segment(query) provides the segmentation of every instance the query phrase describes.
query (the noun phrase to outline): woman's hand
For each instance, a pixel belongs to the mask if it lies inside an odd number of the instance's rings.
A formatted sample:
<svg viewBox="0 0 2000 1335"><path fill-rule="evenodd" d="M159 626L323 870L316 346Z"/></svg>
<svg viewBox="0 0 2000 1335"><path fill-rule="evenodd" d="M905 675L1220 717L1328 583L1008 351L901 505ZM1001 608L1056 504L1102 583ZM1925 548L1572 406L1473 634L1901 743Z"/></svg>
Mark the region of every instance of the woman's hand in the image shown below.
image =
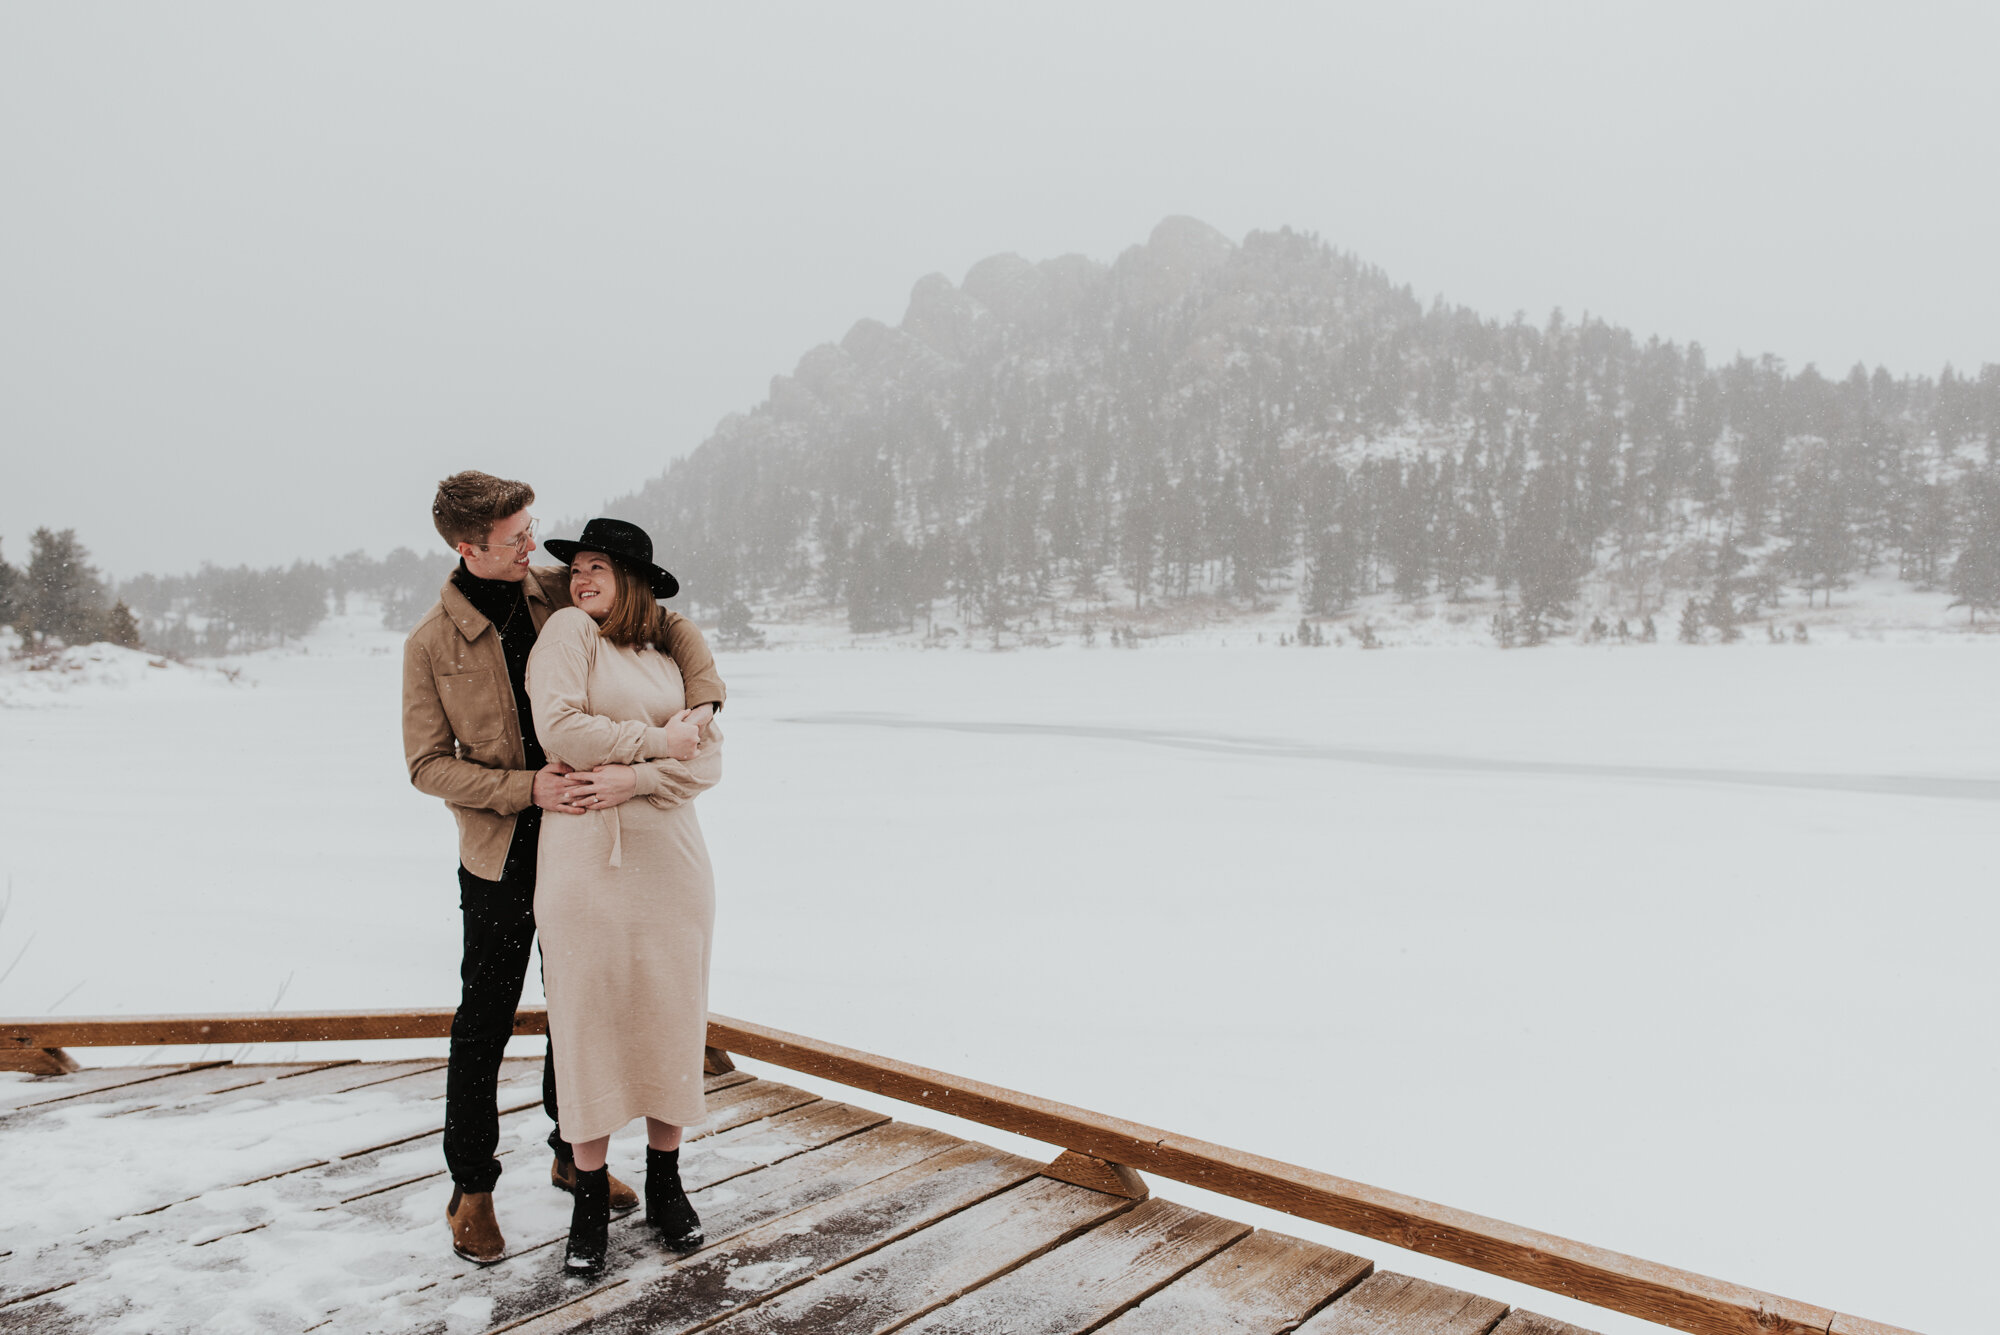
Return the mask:
<svg viewBox="0 0 2000 1335"><path fill-rule="evenodd" d="M614 808L631 799L636 792L637 782L632 766L613 764L598 767L590 771L577 773L572 777L577 781L567 800L587 811Z"/></svg>
<svg viewBox="0 0 2000 1335"><path fill-rule="evenodd" d="M706 720L706 714L697 720L695 710L682 710L661 728L667 739L663 757L685 763L692 760L698 752L701 741L702 725Z"/></svg>

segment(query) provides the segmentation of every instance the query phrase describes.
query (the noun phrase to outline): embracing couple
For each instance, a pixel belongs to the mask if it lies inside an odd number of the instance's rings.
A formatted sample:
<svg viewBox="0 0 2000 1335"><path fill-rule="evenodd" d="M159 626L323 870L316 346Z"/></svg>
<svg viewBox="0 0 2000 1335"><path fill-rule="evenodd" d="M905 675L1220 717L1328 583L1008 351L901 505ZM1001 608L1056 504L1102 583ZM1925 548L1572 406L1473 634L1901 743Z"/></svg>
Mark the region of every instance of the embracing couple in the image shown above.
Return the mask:
<svg viewBox="0 0 2000 1335"><path fill-rule="evenodd" d="M577 539L542 543L564 566L530 566L537 547L530 486L468 470L443 480L433 503L434 526L461 559L405 645L402 707L405 748L412 784L445 801L459 823L462 989L451 1032L443 1151L454 1183L447 1216L456 1253L484 1265L506 1255L491 1194L501 1173L496 1083L538 928L550 1025L542 1095L551 1122L552 1182L575 1196L565 1268L588 1276L604 1268L610 1211L635 1208L639 1196L605 1168L610 1135L640 1115L647 1119L646 1218L665 1245L683 1251L702 1242L701 1224L679 1181L681 1130L705 1119L703 1072L714 877L691 799L719 780L721 735L711 722L726 694L702 635L689 621L658 605L678 591L638 525L595 518Z"/></svg>

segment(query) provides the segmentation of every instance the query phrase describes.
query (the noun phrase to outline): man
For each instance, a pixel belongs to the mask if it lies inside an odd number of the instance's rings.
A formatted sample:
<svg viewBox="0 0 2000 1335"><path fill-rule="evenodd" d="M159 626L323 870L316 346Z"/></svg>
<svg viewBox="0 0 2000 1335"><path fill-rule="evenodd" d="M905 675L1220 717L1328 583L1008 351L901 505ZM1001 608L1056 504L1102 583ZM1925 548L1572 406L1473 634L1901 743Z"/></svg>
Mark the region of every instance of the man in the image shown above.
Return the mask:
<svg viewBox="0 0 2000 1335"><path fill-rule="evenodd" d="M497 1078L522 989L534 935L533 906L538 835L542 812L582 813L565 799L576 782L566 765L549 761L536 737L525 687L526 658L544 621L570 602L565 569L528 565L536 546L532 487L470 470L442 480L433 505L434 525L462 560L405 643L402 728L411 782L421 791L444 799L458 821L463 942L461 999L452 1023L443 1150L455 1185L447 1213L456 1253L486 1265L504 1258L505 1245L491 1195L500 1173ZM694 723L702 726L724 702L724 688L698 629L669 612L669 651L681 669ZM553 1184L573 1190L576 1169L558 1129L551 1132ZM552 1049L545 1056L542 1100L550 1121L559 1123ZM638 1194L613 1178L613 1209L633 1209Z"/></svg>

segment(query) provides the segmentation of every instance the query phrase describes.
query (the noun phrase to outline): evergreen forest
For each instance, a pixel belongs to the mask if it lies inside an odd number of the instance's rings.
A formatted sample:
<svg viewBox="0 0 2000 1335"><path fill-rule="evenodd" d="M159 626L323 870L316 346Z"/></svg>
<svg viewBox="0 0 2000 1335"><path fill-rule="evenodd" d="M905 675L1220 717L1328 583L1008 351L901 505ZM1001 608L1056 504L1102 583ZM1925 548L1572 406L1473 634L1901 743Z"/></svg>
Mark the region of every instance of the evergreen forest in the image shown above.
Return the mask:
<svg viewBox="0 0 2000 1335"><path fill-rule="evenodd" d="M1591 318L1497 319L1417 295L1358 258L1292 229L1252 233L1239 245L1194 219L1170 218L1116 260L987 258L956 284L935 273L917 282L899 326L865 319L773 380L768 398L606 511L640 522L723 644L761 643L752 617L838 614L857 632L915 629L942 615L999 636L1043 616L1110 623L1114 644L1181 610L1299 615L1296 644L1325 643L1320 623L1387 602L1466 605L1504 646L1618 633L1724 641L1783 608L1826 606L1864 578L1945 592L1971 623L2000 608L2000 365L1914 377L1856 365L1840 374L1647 338ZM434 599L452 558L410 550L105 582L74 532L39 529L24 569L0 560L0 618L31 645L104 639L176 655L217 655L287 643L363 594L380 604L385 626L407 629Z"/></svg>
<svg viewBox="0 0 2000 1335"><path fill-rule="evenodd" d="M898 328L863 319L838 343L812 349L755 410L724 420L709 440L609 510L649 527L691 599L742 620L747 605L841 608L855 631L911 627L944 606L968 624L999 628L1048 609L1140 615L1196 599L1247 610L1294 598L1303 617L1336 617L1366 598L1496 600L1501 643L1535 643L1597 617L1678 616L1684 638L1735 638L1737 626L1788 600L1824 606L1860 577L1892 577L1916 588L1948 588L1971 618L2000 605L2000 365L1915 378L1857 365L1841 373L1648 339L1592 318L1500 319L1418 296L1363 260L1293 230L1252 233L1239 245L1193 219L1171 218L1108 266L1075 255L1034 264L1008 254L977 263L958 286L938 274L918 282Z"/></svg>

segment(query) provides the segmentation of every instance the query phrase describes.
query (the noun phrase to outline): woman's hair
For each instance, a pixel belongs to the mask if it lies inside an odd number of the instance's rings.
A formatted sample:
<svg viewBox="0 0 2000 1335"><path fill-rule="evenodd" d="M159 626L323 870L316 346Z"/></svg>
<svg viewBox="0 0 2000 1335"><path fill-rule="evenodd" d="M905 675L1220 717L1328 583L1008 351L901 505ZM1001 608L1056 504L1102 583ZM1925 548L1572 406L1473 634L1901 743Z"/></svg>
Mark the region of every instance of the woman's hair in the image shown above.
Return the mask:
<svg viewBox="0 0 2000 1335"><path fill-rule="evenodd" d="M601 636L615 644L631 648L656 647L664 653L667 649L667 612L659 606L646 575L633 569L618 557L605 554L613 569L616 581L616 596L614 605L599 626Z"/></svg>

